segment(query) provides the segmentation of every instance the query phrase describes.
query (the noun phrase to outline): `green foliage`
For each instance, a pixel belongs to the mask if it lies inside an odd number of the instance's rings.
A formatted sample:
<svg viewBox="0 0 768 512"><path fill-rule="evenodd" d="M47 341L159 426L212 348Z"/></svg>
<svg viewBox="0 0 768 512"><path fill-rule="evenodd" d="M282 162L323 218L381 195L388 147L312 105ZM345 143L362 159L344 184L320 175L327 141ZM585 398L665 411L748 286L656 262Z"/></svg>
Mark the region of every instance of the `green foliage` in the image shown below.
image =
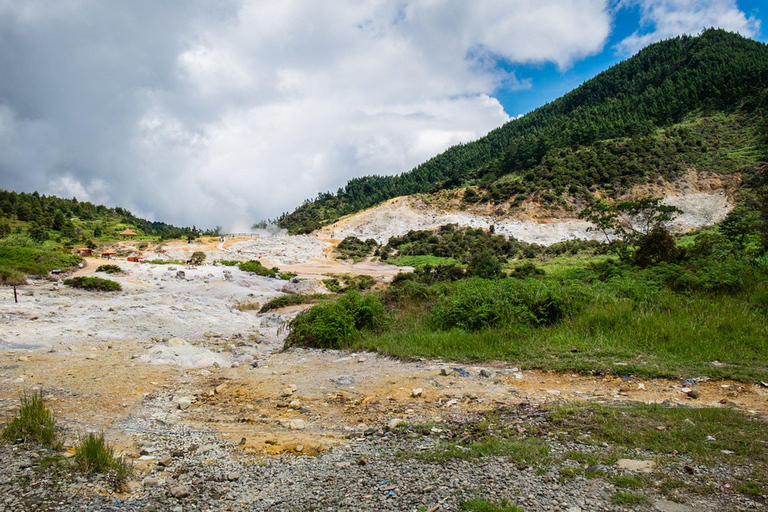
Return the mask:
<svg viewBox="0 0 768 512"><path fill-rule="evenodd" d="M526 262L521 264L514 267L510 273L510 277L521 279L543 275L545 274L545 271L537 266L531 262Z"/></svg>
<svg viewBox="0 0 768 512"><path fill-rule="evenodd" d="M68 286L75 288L93 291L104 291L108 292L113 291L118 291L122 290L121 285L117 282L111 280L94 277L72 277L74 278L65 279L63 283Z"/></svg>
<svg viewBox="0 0 768 512"><path fill-rule="evenodd" d="M737 491L750 496L759 496L763 495L763 491L761 485L756 482L751 481L747 481L737 486L735 489Z"/></svg>
<svg viewBox="0 0 768 512"><path fill-rule="evenodd" d="M719 29L710 29L697 36L682 36L653 44L581 85L564 96L493 131L475 142L454 146L410 171L394 176L368 176L353 179L335 193L322 193L277 221L292 233L304 233L393 197L453 188L475 183L487 191L478 200L488 197L496 202L518 201L532 194L547 202L557 203L566 194L584 196L592 185L605 190L613 197L634 184L647 182L658 177L671 177L691 167L725 173L736 172L753 173L766 158L764 87L768 79L768 46ZM478 198L465 191L468 203ZM704 116L692 122L689 117Z"/></svg>
<svg viewBox="0 0 768 512"><path fill-rule="evenodd" d="M729 458L733 463L763 466L768 462L767 438L763 420L749 416L738 410L723 408L700 408L666 407L658 405L635 404L628 407L619 408L601 405L566 405L553 408L552 423L560 431L569 433L575 437L583 437L584 432L589 434L589 443L598 446L605 443L631 451L640 450L663 454L675 453L701 464L710 464L719 459L724 449L732 452ZM661 431L658 426L665 426Z"/></svg>
<svg viewBox="0 0 768 512"><path fill-rule="evenodd" d="M561 268L555 260L547 260L547 274L524 279L439 281L424 273L399 274L382 296L393 319L381 333L365 333L351 344L351 348L381 351L399 357L436 357L460 360L505 360L521 366L588 372L600 368L610 368L625 375L674 376L706 375L711 377L767 380L768 328L768 263L729 255L724 258L690 258L678 264L664 263L645 269L613 260L566 259ZM536 304L531 298L550 299L555 300ZM627 366L613 366L620 361Z"/></svg>
<svg viewBox="0 0 768 512"><path fill-rule="evenodd" d="M16 270L12 269L2 266L0 266L0 285L13 286L18 286L22 285L27 284L26 276L22 273Z"/></svg>
<svg viewBox="0 0 768 512"><path fill-rule="evenodd" d="M144 264L159 265L184 265L187 263L183 260L178 260L170 259L166 260L162 259L153 259L151 260L144 260Z"/></svg>
<svg viewBox="0 0 768 512"><path fill-rule="evenodd" d="M645 496L639 493L628 491L617 491L611 498L611 502L616 505L639 505L649 503L649 499Z"/></svg>
<svg viewBox="0 0 768 512"><path fill-rule="evenodd" d="M28 274L37 275L47 275L51 270L58 269L67 269L80 263L83 259L79 256L67 254L30 247L4 244L0 246L0 266Z"/></svg>
<svg viewBox="0 0 768 512"><path fill-rule="evenodd" d="M350 290L337 300L316 305L309 310L296 316L289 324L290 332L286 340L286 347L295 346L309 346L319 348L341 348L346 346L364 330L375 331L383 327L387 320L387 314L380 299L377 295L370 294L362 295L357 290Z"/></svg>
<svg viewBox="0 0 768 512"><path fill-rule="evenodd" d="M8 424L2 434L3 439L9 442L14 442L19 439L26 443L36 443L46 446L53 447L57 446L55 431L55 420L51 412L45 405L41 391L35 391L31 395L23 394L20 398L21 406L16 415Z"/></svg>
<svg viewBox="0 0 768 512"><path fill-rule="evenodd" d="M662 262L673 263L677 261L679 253L675 241L667 229L662 226L656 226L645 236L640 239L639 243L634 255L635 264L641 267L649 267L658 264Z"/></svg>
<svg viewBox="0 0 768 512"><path fill-rule="evenodd" d="M612 243L618 241L625 243L639 243L652 232L656 230L657 239L662 233L658 230L665 229L667 224L682 212L676 207L663 204L661 198L646 197L635 201L624 201L613 203L603 200L594 203L581 211L579 217L595 224L593 229L602 232L607 242Z"/></svg>
<svg viewBox="0 0 768 512"><path fill-rule="evenodd" d="M290 294L282 295L272 299L262 306L259 312L264 313L272 310L279 309L295 305L308 304L316 302L323 296L319 294L312 294L308 295L299 293Z"/></svg>
<svg viewBox="0 0 768 512"><path fill-rule="evenodd" d="M122 268L117 265L111 264L107 264L105 265L101 265L97 267L96 272L103 272L109 274L123 273Z"/></svg>
<svg viewBox="0 0 768 512"><path fill-rule="evenodd" d="M455 265L459 263L457 259L451 258L440 257L429 255L404 255L387 259L386 263L399 266L422 267L427 266Z"/></svg>
<svg viewBox="0 0 768 512"><path fill-rule="evenodd" d="M323 279L322 282L331 293L344 293L349 290L355 290L362 291L372 288L376 282L374 278L368 275L348 274L336 274L329 278Z"/></svg>
<svg viewBox="0 0 768 512"><path fill-rule="evenodd" d="M584 297L577 288L564 286L558 283L533 280L510 280L492 281L476 278L456 282L450 294L443 297L432 310L432 321L437 328L447 330L455 328L473 331L495 326L520 324L539 325L552 324L575 310Z"/></svg>
<svg viewBox="0 0 768 512"><path fill-rule="evenodd" d="M252 272L260 276L275 278L281 278L287 280L296 276L292 274L281 274L277 267L269 268L265 267L258 260L249 260L249 261L237 263L241 271Z"/></svg>
<svg viewBox="0 0 768 512"><path fill-rule="evenodd" d="M505 500L498 502L477 498L473 498L461 504L461 508L460 510L468 512L524 512L522 508L512 505L509 501Z"/></svg>
<svg viewBox="0 0 768 512"><path fill-rule="evenodd" d="M75 454L74 458L75 464L79 470L87 474L93 474L97 473L108 474L114 483L118 485L123 484L132 473L132 467L125 461L124 456L116 456L114 452L114 447L105 440L103 433L97 435L93 433L89 433L85 438L80 439L75 448Z"/></svg>
<svg viewBox="0 0 768 512"><path fill-rule="evenodd" d="M460 228L454 224L447 224L435 230L409 231L406 235L391 238L385 247L387 254L399 256L398 263L402 262L402 256L430 256L442 258L451 258L466 264L476 262L478 254L485 255L492 255L499 261L505 262L507 258L517 255L528 245L479 228L464 227Z"/></svg>
<svg viewBox="0 0 768 512"><path fill-rule="evenodd" d="M471 276L476 276L485 279L491 279L498 278L503 276L503 272L501 263L495 255L489 252L483 252L472 259L467 268L467 274Z"/></svg>
<svg viewBox="0 0 768 512"><path fill-rule="evenodd" d="M374 239L370 239L363 241L354 236L350 236L341 241L337 247L337 249L341 254L340 258L345 259L352 259L359 261L367 257L378 247L378 243Z"/></svg>
<svg viewBox="0 0 768 512"><path fill-rule="evenodd" d="M191 232L190 228L181 228L161 222L151 221L139 218L123 208L108 208L102 205L95 205L89 202L81 202L74 198L68 199L42 195L36 192L30 194L0 190L0 219L19 221L21 225L26 227L32 239L40 242L53 238L66 238L71 242L87 240L89 232L95 237L117 238L117 233L129 227L141 234L166 238L179 238Z"/></svg>
<svg viewBox="0 0 768 512"><path fill-rule="evenodd" d="M189 263L193 265L199 265L203 263L205 261L206 257L205 253L202 251L194 251L189 259Z"/></svg>

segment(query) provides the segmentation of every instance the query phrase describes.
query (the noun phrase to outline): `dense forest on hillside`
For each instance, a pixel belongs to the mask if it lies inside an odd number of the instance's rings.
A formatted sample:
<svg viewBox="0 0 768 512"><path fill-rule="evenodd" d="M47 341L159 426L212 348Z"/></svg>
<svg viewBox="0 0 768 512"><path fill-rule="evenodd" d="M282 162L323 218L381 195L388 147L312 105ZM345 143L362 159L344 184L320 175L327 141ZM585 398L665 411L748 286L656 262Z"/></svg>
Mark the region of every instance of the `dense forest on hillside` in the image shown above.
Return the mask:
<svg viewBox="0 0 768 512"><path fill-rule="evenodd" d="M629 59L610 68L564 96L493 131L477 141L453 147L408 172L395 176L367 176L353 179L335 193L323 193L278 220L280 225L293 233L307 232L393 197L459 187L473 184L485 191L484 200L500 202L536 193L546 201L555 202L564 194L582 196L595 187L614 192L657 176L671 177L686 166L700 166L716 172L745 171L748 175L768 159L768 121L768 46L719 29L710 29L697 36L682 36L651 45Z"/></svg>
<svg viewBox="0 0 768 512"><path fill-rule="evenodd" d="M14 233L27 235L35 242L42 243L49 240L67 244L76 243L87 244L99 239L105 240L118 238L118 233L127 228L131 229L140 236L152 236L169 239L201 234L195 227L177 227L163 222L149 221L136 216L128 210L118 207L113 208L79 201L75 198L67 199L34 193L22 193L0 190L0 238Z"/></svg>

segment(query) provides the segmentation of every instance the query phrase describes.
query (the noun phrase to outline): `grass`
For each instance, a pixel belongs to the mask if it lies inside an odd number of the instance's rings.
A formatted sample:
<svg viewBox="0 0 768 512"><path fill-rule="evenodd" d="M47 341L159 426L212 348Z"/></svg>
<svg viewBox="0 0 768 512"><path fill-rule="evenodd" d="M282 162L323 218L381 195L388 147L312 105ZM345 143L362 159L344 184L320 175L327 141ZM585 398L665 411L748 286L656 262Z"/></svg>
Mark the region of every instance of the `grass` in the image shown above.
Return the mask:
<svg viewBox="0 0 768 512"><path fill-rule="evenodd" d="M472 442L465 446L457 443L448 443L420 454L420 458L430 461L439 462L450 460L471 460L484 457L499 456L507 458L514 462L520 468L545 464L549 462L549 448L545 442L537 438L507 439L490 435L482 439Z"/></svg>
<svg viewBox="0 0 768 512"><path fill-rule="evenodd" d="M261 309L261 305L259 302L251 301L243 302L236 305L235 308L242 312L249 311L258 311Z"/></svg>
<svg viewBox="0 0 768 512"><path fill-rule="evenodd" d="M51 271L55 269L67 269L76 265L82 261L81 257L77 255L67 254L57 251L51 251L33 247L24 247L0 244L0 267L4 267L27 274L38 275L46 275Z"/></svg>
<svg viewBox="0 0 768 512"><path fill-rule="evenodd" d="M447 265L460 264L460 262L453 258L440 257L429 255L404 255L386 260L386 263L399 266L422 267L428 265L434 266L441 265Z"/></svg>
<svg viewBox="0 0 768 512"><path fill-rule="evenodd" d="M351 350L373 350L404 358L435 357L459 361L505 360L527 368L540 368L588 373L598 368L609 368L613 373L649 377L688 377L693 375L744 380L768 380L768 324L765 312L755 308L740 296L695 294L691 296L668 294L649 296L645 305L642 299L622 297L598 288L591 299L576 313L569 314L554 324L541 326L516 324L471 331L460 329L436 330L422 311L404 317L385 333L364 333L351 344Z"/></svg>
<svg viewBox="0 0 768 512"><path fill-rule="evenodd" d="M37 443L45 446L54 447L58 446L55 433L55 418L45 404L41 392L35 391L31 395L23 394L20 398L21 406L16 415L8 424L2 434L3 439L10 442L15 442L20 439L26 443Z"/></svg>
<svg viewBox="0 0 768 512"><path fill-rule="evenodd" d="M279 278L285 280L289 280L296 276L296 274L281 272L277 267L269 268L265 267L258 260L250 260L243 262L239 262L238 267L239 265L240 270L247 272L251 272L261 276L273 278Z"/></svg>
<svg viewBox="0 0 768 512"><path fill-rule="evenodd" d="M97 473L108 474L112 480L117 485L122 485L132 473L132 468L125 460L123 456L115 456L114 450L113 446L106 442L103 433L98 435L90 432L86 437L81 439L75 447L75 464L79 470L87 474L93 474Z"/></svg>
<svg viewBox="0 0 768 512"><path fill-rule="evenodd" d="M315 303L324 296L321 294L309 294L309 295L297 293L295 294L289 294L276 297L272 299L262 306L259 312L262 313L290 306Z"/></svg>
<svg viewBox="0 0 768 512"><path fill-rule="evenodd" d="M71 287L81 289L92 291L120 291L122 288L120 284L111 280L94 277L76 277L64 280L64 284Z"/></svg>
<svg viewBox="0 0 768 512"><path fill-rule="evenodd" d="M636 404L622 408L599 405L583 405L561 406L553 409L552 422L559 430L567 432L576 437L589 433L589 441L581 441L597 446L607 443L615 449L630 451L641 450L663 455L676 453L680 456L687 457L700 464L710 464L724 460L733 464L751 464L758 468L768 469L768 437L765 421L747 415L737 410L724 408L691 408ZM631 482L625 480L626 487L632 487Z"/></svg>
<svg viewBox="0 0 768 512"><path fill-rule="evenodd" d="M162 259L153 259L151 260L144 260L144 264L167 265L186 265L186 261L182 260L176 260L170 259L166 260Z"/></svg>
<svg viewBox="0 0 768 512"><path fill-rule="evenodd" d="M97 267L96 272L103 272L109 274L111 274L122 273L122 269L117 265L112 264L108 264L106 265L101 265Z"/></svg>
<svg viewBox="0 0 768 512"><path fill-rule="evenodd" d="M517 506L513 505L507 500L502 500L501 503L479 498L473 498L462 503L460 510L468 512L523 512L523 509Z"/></svg>
<svg viewBox="0 0 768 512"><path fill-rule="evenodd" d="M649 499L645 496L639 493L628 491L617 491L611 498L611 502L616 505L638 505L645 504L649 503Z"/></svg>

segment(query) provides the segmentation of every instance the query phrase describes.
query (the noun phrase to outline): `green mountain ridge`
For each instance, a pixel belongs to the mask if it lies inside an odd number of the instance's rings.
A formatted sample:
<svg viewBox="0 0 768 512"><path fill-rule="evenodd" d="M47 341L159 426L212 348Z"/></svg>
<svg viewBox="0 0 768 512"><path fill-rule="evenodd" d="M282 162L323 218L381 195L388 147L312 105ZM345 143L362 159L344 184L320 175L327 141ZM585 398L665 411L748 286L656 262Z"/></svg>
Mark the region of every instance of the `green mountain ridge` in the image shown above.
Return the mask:
<svg viewBox="0 0 768 512"><path fill-rule="evenodd" d="M26 234L39 243L85 244L93 241L117 239L122 229L131 228L140 236L157 236L169 239L201 234L195 227L177 227L163 222L146 220L121 207L110 208L106 206L70 199L42 195L37 192L29 193L0 190L0 238L13 233Z"/></svg>
<svg viewBox="0 0 768 512"><path fill-rule="evenodd" d="M407 172L396 176L367 176L353 179L335 193L322 193L278 219L278 224L292 233L306 233L393 197L477 185L481 193L467 200L518 203L532 195L546 203L558 204L567 195L589 199L596 189L614 197L633 185L659 177L674 178L676 173L692 167L719 173L741 172L748 187L753 173L768 160L768 45L717 29L710 29L697 36L683 36L650 45L632 57L604 71L562 97L508 123L473 142L454 146Z"/></svg>

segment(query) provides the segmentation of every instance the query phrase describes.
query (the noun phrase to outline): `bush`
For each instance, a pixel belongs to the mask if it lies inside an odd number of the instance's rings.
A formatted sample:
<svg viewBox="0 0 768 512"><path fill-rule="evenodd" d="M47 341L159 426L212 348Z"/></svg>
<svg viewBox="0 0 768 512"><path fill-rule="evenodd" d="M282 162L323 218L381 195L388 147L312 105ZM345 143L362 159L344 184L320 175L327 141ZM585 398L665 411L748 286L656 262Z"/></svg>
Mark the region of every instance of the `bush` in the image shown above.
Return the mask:
<svg viewBox="0 0 768 512"><path fill-rule="evenodd" d="M467 269L467 274L485 279L491 279L503 276L503 273L501 263L495 255L489 252L483 252L479 257L473 258Z"/></svg>
<svg viewBox="0 0 768 512"><path fill-rule="evenodd" d="M122 288L120 284L111 280L94 277L76 277L64 280L64 284L71 287L81 289L93 291L120 291Z"/></svg>
<svg viewBox="0 0 768 512"><path fill-rule="evenodd" d="M369 256L374 249L378 247L378 243L374 239L370 239L363 241L353 236L344 238L337 248L341 255L339 258L361 260Z"/></svg>
<svg viewBox="0 0 768 512"><path fill-rule="evenodd" d="M522 264L517 266L511 271L510 276L515 278L522 279L539 275L544 275L545 271L537 266L531 262L526 262Z"/></svg>
<svg viewBox="0 0 768 512"><path fill-rule="evenodd" d="M112 264L108 264L106 265L101 265L95 270L98 272L103 272L109 274L111 274L122 273L122 269L117 265Z"/></svg>
<svg viewBox="0 0 768 512"><path fill-rule="evenodd" d="M377 296L372 294L362 295L357 290L351 290L336 301L317 305L294 318L289 325L290 332L286 340L286 347L295 346L307 346L319 348L342 348L350 343L362 330L378 330L384 325L388 317L380 300Z"/></svg>
<svg viewBox="0 0 768 512"><path fill-rule="evenodd" d="M196 251L194 252L193 252L188 262L189 263L193 265L199 265L201 264L205 261L206 257L205 253L201 251Z"/></svg>
<svg viewBox="0 0 768 512"><path fill-rule="evenodd" d="M261 276L273 278L278 278L288 280L296 276L295 274L285 273L281 273L277 267L269 268L265 267L258 260L250 260L245 262L240 262L238 265L241 270L254 273Z"/></svg>
<svg viewBox="0 0 768 512"><path fill-rule="evenodd" d="M576 305L582 301L581 293L572 287L566 287L556 282L533 280L507 280L493 281L474 278L457 282L452 293L442 298L432 310L432 320L437 327L444 330L455 328L474 331L487 327L505 324L524 323L535 325L543 325L552 324L574 310Z"/></svg>
<svg viewBox="0 0 768 512"><path fill-rule="evenodd" d="M45 405L41 392L36 391L30 396L23 394L20 399L21 406L17 414L9 423L3 433L3 438L11 443L21 439L24 443L34 442L46 446L52 447L56 446L55 435L55 420L51 412Z"/></svg>
<svg viewBox="0 0 768 512"><path fill-rule="evenodd" d="M295 294L290 294L282 295L273 299L272 299L262 306L259 312L264 313L269 311L294 305L307 304L317 301L322 296L319 294L306 295L304 294L297 293Z"/></svg>
<svg viewBox="0 0 768 512"><path fill-rule="evenodd" d="M336 275L331 278L323 279L322 282L331 293L344 293L350 290L357 290L362 291L373 287L376 282L374 278L367 275L346 274L344 275Z"/></svg>
<svg viewBox="0 0 768 512"><path fill-rule="evenodd" d="M668 230L661 226L657 226L649 233L641 238L635 253L634 258L635 264L644 268L663 262L672 263L677 261L678 257L678 250L674 240Z"/></svg>
<svg viewBox="0 0 768 512"><path fill-rule="evenodd" d="M87 474L94 474L96 473L107 474L111 477L114 483L119 485L125 482L132 472L131 466L127 464L123 456L115 456L113 447L105 441L103 433L98 435L90 433L83 439L81 439L75 448L75 465L83 472Z"/></svg>
<svg viewBox="0 0 768 512"><path fill-rule="evenodd" d="M403 278L399 279L397 283L393 283L384 293L384 302L389 307L395 307L402 308L409 305L416 305L421 306L433 301L437 297L437 293L434 287L416 280L412 272L407 274L399 274L396 276L411 276L411 279Z"/></svg>

